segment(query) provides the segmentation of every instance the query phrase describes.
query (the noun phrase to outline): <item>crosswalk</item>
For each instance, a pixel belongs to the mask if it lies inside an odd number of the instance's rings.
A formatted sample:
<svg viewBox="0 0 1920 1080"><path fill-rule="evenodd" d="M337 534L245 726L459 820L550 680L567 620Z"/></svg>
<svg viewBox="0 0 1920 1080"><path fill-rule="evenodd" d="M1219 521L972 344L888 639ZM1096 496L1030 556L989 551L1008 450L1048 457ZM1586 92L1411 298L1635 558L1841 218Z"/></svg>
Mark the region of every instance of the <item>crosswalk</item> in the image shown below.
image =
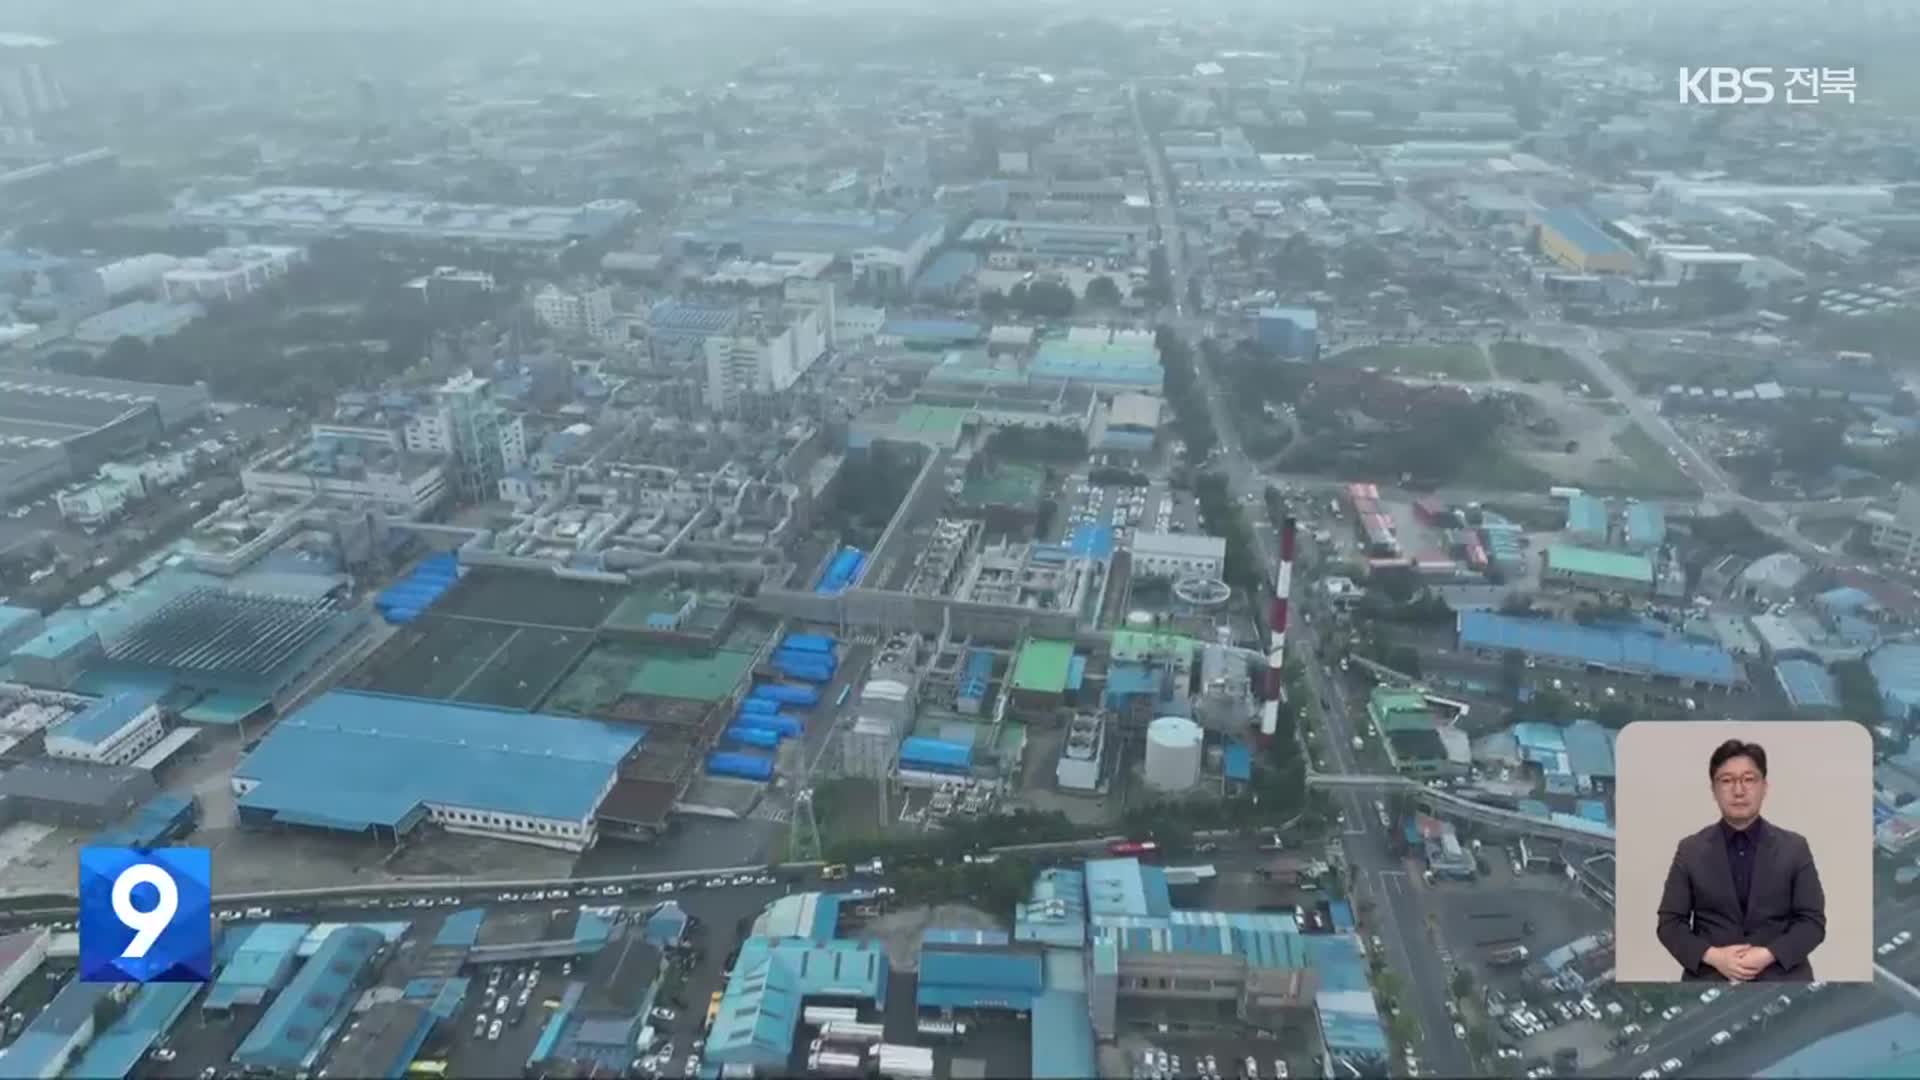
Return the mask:
<svg viewBox="0 0 1920 1080"><path fill-rule="evenodd" d="M787 804L762 801L753 810L749 815L749 819L779 823L783 823L791 820L793 811L791 806Z"/></svg>

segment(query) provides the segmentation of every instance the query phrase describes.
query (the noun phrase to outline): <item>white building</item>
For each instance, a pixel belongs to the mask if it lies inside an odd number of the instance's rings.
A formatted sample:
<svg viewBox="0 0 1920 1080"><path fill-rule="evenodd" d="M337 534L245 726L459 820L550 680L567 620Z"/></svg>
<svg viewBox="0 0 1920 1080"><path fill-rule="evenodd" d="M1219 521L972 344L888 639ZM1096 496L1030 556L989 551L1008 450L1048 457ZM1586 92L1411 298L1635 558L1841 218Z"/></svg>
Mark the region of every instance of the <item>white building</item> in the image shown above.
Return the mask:
<svg viewBox="0 0 1920 1080"><path fill-rule="evenodd" d="M1134 534L1128 546L1132 556L1131 569L1133 574L1142 577L1184 578L1197 577L1218 579L1223 575L1226 543L1223 538L1205 535L1140 531Z"/></svg>
<svg viewBox="0 0 1920 1080"><path fill-rule="evenodd" d="M611 289L605 286L575 291L548 284L533 297L534 312L540 323L557 333L596 340L616 339Z"/></svg>
<svg viewBox="0 0 1920 1080"><path fill-rule="evenodd" d="M1868 540L1880 555L1904 568L1912 568L1920 564L1920 488L1903 488L1893 512L1870 508L1859 519L1869 528Z"/></svg>
<svg viewBox="0 0 1920 1080"><path fill-rule="evenodd" d="M240 477L247 493L302 499L315 497L346 505L369 505L410 520L427 514L445 498L450 490L446 467L430 456L408 453L397 433L381 428L355 428L338 425L316 425L306 443L271 451L244 468Z"/></svg>
<svg viewBox="0 0 1920 1080"><path fill-rule="evenodd" d="M524 467L527 460L526 434L521 418L507 414L494 397L490 380L469 373L455 376L434 390L433 402L415 412L402 429L405 450L413 454L451 458L459 470L462 489L470 499L481 500L493 498L501 478Z"/></svg>
<svg viewBox="0 0 1920 1080"><path fill-rule="evenodd" d="M80 320L69 335L77 344L106 347L123 338L133 338L149 343L179 332L206 312L199 303L178 303L143 300L134 300Z"/></svg>
<svg viewBox="0 0 1920 1080"><path fill-rule="evenodd" d="M787 305L777 312L751 314L735 334L707 338L703 344L707 373L707 405L716 411L727 411L749 396L783 393L830 350L831 310L818 307Z"/></svg>
<svg viewBox="0 0 1920 1080"><path fill-rule="evenodd" d="M294 264L304 258L304 250L299 247L257 245L253 246L215 249L203 257L183 260L174 268L162 274L161 281L165 299L174 302L225 302L244 298L287 274Z"/></svg>
<svg viewBox="0 0 1920 1080"><path fill-rule="evenodd" d="M94 273L102 295L111 300L142 292L159 291L165 274L177 268L182 261L177 257L163 254L151 253L117 260L97 268Z"/></svg>
<svg viewBox="0 0 1920 1080"><path fill-rule="evenodd" d="M1748 267L1757 261L1757 257L1751 253L1717 251L1704 248L1689 248L1667 247L1657 245L1650 249L1650 256L1662 279L1676 283L1696 281L1716 276L1736 280L1743 279Z"/></svg>
<svg viewBox="0 0 1920 1080"><path fill-rule="evenodd" d="M1732 207L1759 209L1778 207L1800 207L1813 214L1855 215L1886 211L1895 205L1895 197L1891 188L1881 185L1777 185L1668 179L1657 182L1652 193L1655 202L1701 210L1720 210Z"/></svg>
<svg viewBox="0 0 1920 1080"><path fill-rule="evenodd" d="M45 752L50 757L102 765L123 765L136 759L164 736L164 728L161 710L150 698L135 694L123 694L102 700L47 730L45 737Z"/></svg>

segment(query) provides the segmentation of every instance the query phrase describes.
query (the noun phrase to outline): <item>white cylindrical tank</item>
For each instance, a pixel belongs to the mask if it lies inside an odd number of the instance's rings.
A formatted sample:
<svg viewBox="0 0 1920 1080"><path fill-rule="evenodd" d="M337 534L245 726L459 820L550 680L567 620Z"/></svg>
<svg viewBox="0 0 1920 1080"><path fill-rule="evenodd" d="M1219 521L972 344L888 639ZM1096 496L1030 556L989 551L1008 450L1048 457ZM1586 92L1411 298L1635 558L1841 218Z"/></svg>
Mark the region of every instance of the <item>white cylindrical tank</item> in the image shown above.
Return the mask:
<svg viewBox="0 0 1920 1080"><path fill-rule="evenodd" d="M1201 727L1186 717L1168 716L1155 719L1148 727L1145 761L1145 781L1150 788L1162 791L1182 791L1194 787L1200 779L1204 739Z"/></svg>
<svg viewBox="0 0 1920 1080"><path fill-rule="evenodd" d="M1126 619L1127 627L1137 629L1150 628L1154 623L1154 617L1152 613L1144 610L1137 610L1130 613Z"/></svg>

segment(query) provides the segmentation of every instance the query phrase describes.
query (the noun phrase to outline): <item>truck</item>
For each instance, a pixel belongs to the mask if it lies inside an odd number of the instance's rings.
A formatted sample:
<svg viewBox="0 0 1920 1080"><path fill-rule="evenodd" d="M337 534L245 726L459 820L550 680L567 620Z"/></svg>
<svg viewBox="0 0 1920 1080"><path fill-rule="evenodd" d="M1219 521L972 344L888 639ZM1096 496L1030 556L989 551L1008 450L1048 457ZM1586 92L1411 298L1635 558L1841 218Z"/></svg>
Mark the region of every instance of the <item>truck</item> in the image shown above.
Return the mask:
<svg viewBox="0 0 1920 1080"><path fill-rule="evenodd" d="M873 1047L876 1068L881 1075L896 1080L932 1080L935 1075L933 1054L929 1048L906 1045L881 1043Z"/></svg>
<svg viewBox="0 0 1920 1080"><path fill-rule="evenodd" d="M1491 950L1488 955L1488 962L1491 967L1515 967L1523 965L1531 955L1526 945L1513 945Z"/></svg>
<svg viewBox="0 0 1920 1080"><path fill-rule="evenodd" d="M1108 846L1109 855L1122 856L1149 854L1158 850L1157 842L1150 840L1139 841L1122 839L1111 842Z"/></svg>
<svg viewBox="0 0 1920 1080"><path fill-rule="evenodd" d="M1581 488L1568 486L1554 486L1549 489L1549 496L1558 500L1570 500L1580 496L1584 493Z"/></svg>
<svg viewBox="0 0 1920 1080"><path fill-rule="evenodd" d="M930 1017L918 1019L916 1031L923 1036L938 1038L964 1038L968 1029L965 1023L952 1020Z"/></svg>
<svg viewBox="0 0 1920 1080"><path fill-rule="evenodd" d="M825 1043L834 1044L870 1045L884 1038L884 1025L877 1023L837 1020L822 1025L820 1029L820 1037Z"/></svg>
<svg viewBox="0 0 1920 1080"><path fill-rule="evenodd" d="M863 1058L857 1054L840 1051L823 1050L809 1054L807 1062L809 1072L842 1075L851 1075L863 1072Z"/></svg>
<svg viewBox="0 0 1920 1080"><path fill-rule="evenodd" d="M884 873L884 861L878 858L874 858L857 864L853 869L854 874L868 876L878 876Z"/></svg>
<svg viewBox="0 0 1920 1080"><path fill-rule="evenodd" d="M802 1019L804 1024L813 1027L821 1027L838 1023L854 1023L859 1021L858 1011L850 1007L838 1007L810 1005L803 1008Z"/></svg>

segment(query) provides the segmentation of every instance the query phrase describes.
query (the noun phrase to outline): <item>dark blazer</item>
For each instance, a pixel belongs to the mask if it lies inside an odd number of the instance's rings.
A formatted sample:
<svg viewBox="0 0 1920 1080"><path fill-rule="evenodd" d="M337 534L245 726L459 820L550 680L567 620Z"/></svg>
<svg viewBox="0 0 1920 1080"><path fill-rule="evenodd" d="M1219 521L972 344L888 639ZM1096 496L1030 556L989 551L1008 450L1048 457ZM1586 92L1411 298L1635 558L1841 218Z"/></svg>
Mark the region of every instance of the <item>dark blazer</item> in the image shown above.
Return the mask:
<svg viewBox="0 0 1920 1080"><path fill-rule="evenodd" d="M1747 912L1742 914L1722 829L1717 822L1679 841L1658 907L1658 939L1683 969L1682 981L1724 981L1724 976L1703 962L1707 948L1739 944L1767 947L1773 954L1776 962L1757 976L1756 981L1810 981L1815 978L1809 956L1823 941L1826 933L1824 892L1807 842L1803 836L1766 821L1755 855Z"/></svg>

